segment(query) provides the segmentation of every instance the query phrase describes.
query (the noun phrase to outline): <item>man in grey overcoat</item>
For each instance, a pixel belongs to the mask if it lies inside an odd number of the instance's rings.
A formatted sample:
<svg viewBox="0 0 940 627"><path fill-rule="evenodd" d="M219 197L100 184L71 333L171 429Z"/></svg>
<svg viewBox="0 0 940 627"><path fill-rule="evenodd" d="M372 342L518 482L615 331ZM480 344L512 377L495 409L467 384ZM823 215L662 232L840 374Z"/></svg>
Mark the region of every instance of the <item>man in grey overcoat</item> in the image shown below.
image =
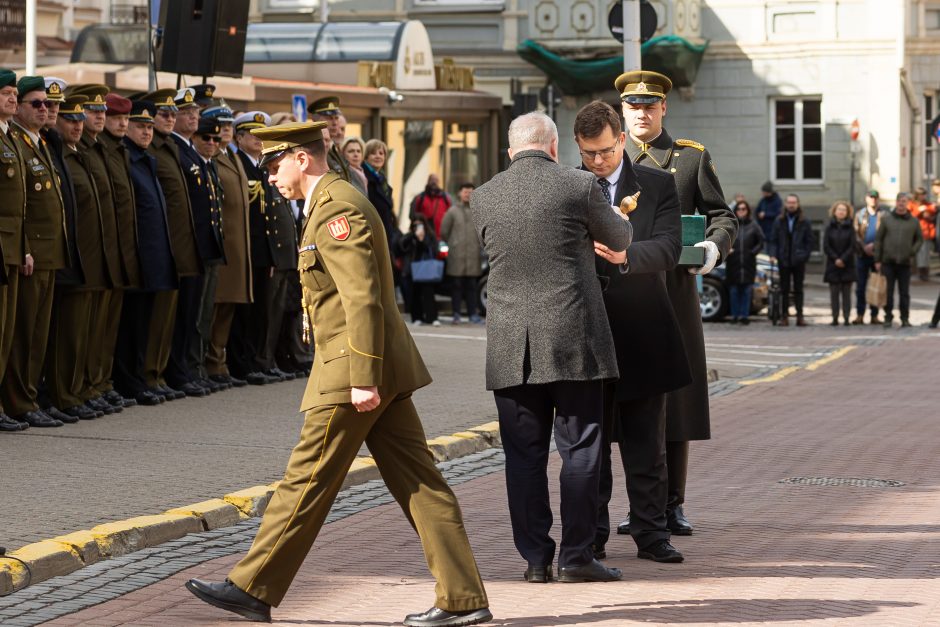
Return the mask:
<svg viewBox="0 0 940 627"><path fill-rule="evenodd" d="M562 539L558 558L561 582L612 581L621 578L620 570L607 568L593 557L592 545L596 527L602 442L603 382L618 377L616 357L600 286L595 274L594 241L618 253L627 249L632 239L632 225L612 207L592 174L557 164L558 136L554 122L544 114L532 112L515 119L509 127L510 167L476 190L470 199L473 219L489 257L486 386L494 391L506 461L507 492L515 545L528 564L525 580L540 583L550 581L556 544L549 534L552 524L547 477L547 462L553 423L556 446L562 459L561 482Z"/></svg>

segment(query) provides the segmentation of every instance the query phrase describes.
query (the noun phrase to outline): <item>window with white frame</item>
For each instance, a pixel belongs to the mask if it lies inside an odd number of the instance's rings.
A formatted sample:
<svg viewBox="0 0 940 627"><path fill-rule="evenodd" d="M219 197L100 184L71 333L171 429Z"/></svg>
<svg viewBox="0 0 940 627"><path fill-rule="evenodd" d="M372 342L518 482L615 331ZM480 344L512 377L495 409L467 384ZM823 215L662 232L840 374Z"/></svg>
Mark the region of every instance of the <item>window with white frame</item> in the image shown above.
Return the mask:
<svg viewBox="0 0 940 627"><path fill-rule="evenodd" d="M924 161L924 180L931 180L940 176L940 144L937 137L933 135L933 121L938 112L938 97L940 93L933 93L929 92L924 95L925 140Z"/></svg>
<svg viewBox="0 0 940 627"><path fill-rule="evenodd" d="M821 97L780 98L772 100L771 159L772 180L784 182L823 182L823 128L821 110Z"/></svg>

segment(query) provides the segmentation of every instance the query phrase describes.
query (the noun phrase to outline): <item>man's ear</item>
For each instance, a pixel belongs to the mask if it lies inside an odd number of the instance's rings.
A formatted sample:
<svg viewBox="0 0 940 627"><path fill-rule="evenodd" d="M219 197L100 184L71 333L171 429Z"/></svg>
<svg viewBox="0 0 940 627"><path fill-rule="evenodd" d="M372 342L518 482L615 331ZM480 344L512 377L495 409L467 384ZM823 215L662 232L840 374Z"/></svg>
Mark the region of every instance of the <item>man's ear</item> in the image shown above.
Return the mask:
<svg viewBox="0 0 940 627"><path fill-rule="evenodd" d="M513 159L514 153L513 149L511 148L509 148L507 152L510 159L511 160Z"/></svg>

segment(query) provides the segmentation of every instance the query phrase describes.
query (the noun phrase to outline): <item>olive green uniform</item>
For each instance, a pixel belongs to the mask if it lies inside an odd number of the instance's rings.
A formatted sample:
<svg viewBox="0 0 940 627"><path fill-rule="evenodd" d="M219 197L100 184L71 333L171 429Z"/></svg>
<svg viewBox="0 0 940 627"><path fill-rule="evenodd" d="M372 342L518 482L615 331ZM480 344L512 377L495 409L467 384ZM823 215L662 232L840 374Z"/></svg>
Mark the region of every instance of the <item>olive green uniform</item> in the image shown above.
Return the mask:
<svg viewBox="0 0 940 627"><path fill-rule="evenodd" d="M34 271L30 277L20 276L18 280L16 303L16 320L11 350L0 394L5 409L10 416L15 416L39 409L37 402L38 386L46 353L53 300L55 271L67 266L65 210L52 160L44 140L37 135L38 141L31 137L24 128L12 123L11 134L17 142L26 167L25 173L26 208L24 226L28 249L34 260Z"/></svg>
<svg viewBox="0 0 940 627"><path fill-rule="evenodd" d="M271 500L250 551L233 569L228 578L238 587L268 604L278 606L312 545L363 441L367 444L388 487L421 538L429 568L437 581L435 606L448 611L474 610L488 605L455 496L435 466L410 395L430 382L430 376L397 309L388 247L381 218L371 204L335 173L326 173L309 195L299 262L305 304L317 341L315 361L300 408L306 413L300 442L294 449L284 477ZM378 387L382 403L373 411L358 413L350 401L352 387Z"/></svg>
<svg viewBox="0 0 940 627"><path fill-rule="evenodd" d="M4 269L7 283L0 282L0 381L4 376L13 340L16 316L16 307L19 277L19 267L23 264L28 248L24 227L26 205L25 182L25 165L17 143L9 134L0 132L0 196L3 200L0 204L0 247L2 251ZM0 403L0 414L5 410Z"/></svg>

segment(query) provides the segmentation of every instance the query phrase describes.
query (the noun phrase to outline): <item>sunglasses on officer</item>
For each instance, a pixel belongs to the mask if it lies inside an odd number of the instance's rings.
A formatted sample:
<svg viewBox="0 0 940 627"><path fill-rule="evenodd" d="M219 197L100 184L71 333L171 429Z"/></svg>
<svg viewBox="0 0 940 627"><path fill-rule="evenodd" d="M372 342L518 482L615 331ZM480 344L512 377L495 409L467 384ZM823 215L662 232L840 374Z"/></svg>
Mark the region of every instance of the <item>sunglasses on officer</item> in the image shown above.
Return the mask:
<svg viewBox="0 0 940 627"><path fill-rule="evenodd" d="M221 137L213 135L203 134L199 136L204 142L208 142L221 143Z"/></svg>
<svg viewBox="0 0 940 627"><path fill-rule="evenodd" d="M46 108L48 109L51 104L47 99L35 99L27 102L31 107L35 109Z"/></svg>

